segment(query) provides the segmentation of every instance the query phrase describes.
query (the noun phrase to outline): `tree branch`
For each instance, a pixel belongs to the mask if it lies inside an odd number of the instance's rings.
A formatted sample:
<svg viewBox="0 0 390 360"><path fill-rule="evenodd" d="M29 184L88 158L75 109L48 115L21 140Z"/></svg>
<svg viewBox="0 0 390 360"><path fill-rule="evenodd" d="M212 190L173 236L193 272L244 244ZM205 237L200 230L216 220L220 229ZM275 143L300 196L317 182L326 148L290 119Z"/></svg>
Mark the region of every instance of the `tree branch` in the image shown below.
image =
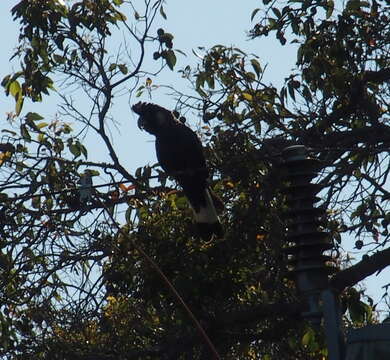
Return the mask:
<svg viewBox="0 0 390 360"><path fill-rule="evenodd" d="M264 320L277 317L283 314L283 317L295 318L299 317L300 313L302 310L302 305L298 303L294 303L280 302L281 303L261 304L255 305L243 310L239 310L234 312L228 313L225 312L217 315L215 320L216 328L219 329L223 328L229 325L247 324Z"/></svg>
<svg viewBox="0 0 390 360"><path fill-rule="evenodd" d="M332 287L341 292L346 288L354 285L363 280L367 277L373 274L382 270L390 265L390 247L388 249L378 252L371 256L367 256L363 258L363 260L352 266L338 273L331 279L330 283Z"/></svg>

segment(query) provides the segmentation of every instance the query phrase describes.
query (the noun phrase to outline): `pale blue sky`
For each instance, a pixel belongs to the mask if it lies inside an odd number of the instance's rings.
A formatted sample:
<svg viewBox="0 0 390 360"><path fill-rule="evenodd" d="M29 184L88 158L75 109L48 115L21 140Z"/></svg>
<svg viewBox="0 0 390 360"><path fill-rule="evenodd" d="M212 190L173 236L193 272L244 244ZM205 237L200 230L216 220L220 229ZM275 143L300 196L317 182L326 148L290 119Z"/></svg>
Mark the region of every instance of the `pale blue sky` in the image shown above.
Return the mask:
<svg viewBox="0 0 390 360"><path fill-rule="evenodd" d="M277 86L281 85L284 78L294 66L295 58L295 53L292 46L283 47L272 37L261 40L248 40L246 33L251 27L250 16L254 8L261 6L261 1L257 0L234 1L214 0L185 1L181 0L168 0L165 7L168 20L158 19L155 28L162 27L175 36L174 47L183 50L188 56L178 56L177 70L189 63L194 65L195 59L190 50L199 46L209 47L216 44L234 45L249 53L253 53L259 56L262 66L267 65L267 70L263 82L270 82ZM113 112L115 117L120 123L119 133L114 130L113 135L115 144L122 162L131 171L148 163L155 163L154 145L152 139L148 134L140 133L135 124L136 117L131 112L128 105L128 95L116 101L116 107ZM10 10L18 1L0 0L0 32L2 36L2 54L0 58L1 77L13 71L9 59L17 42L17 25L12 22ZM44 104L33 104L27 101L24 108L24 112L35 111L43 114L50 119L57 111L54 97L44 97ZM383 272L379 278L373 276L365 282L369 290L368 294L373 295L377 302L382 294L381 286L387 283L390 278L390 271ZM90 155L93 160L108 161L107 153L95 144L93 139L87 139L87 145L90 150ZM172 72L167 68L156 81L161 84L177 86L180 77L176 71ZM5 124L5 113L12 110L14 106L13 98L6 98L1 90L0 100L1 126ZM174 104L166 104L169 100L162 89L153 95L152 101L168 107ZM188 119L190 124L196 123L198 119ZM152 62L151 53L147 62ZM148 97L144 97L140 100L148 101ZM141 99L133 99L132 103ZM354 240L350 238L352 245Z"/></svg>

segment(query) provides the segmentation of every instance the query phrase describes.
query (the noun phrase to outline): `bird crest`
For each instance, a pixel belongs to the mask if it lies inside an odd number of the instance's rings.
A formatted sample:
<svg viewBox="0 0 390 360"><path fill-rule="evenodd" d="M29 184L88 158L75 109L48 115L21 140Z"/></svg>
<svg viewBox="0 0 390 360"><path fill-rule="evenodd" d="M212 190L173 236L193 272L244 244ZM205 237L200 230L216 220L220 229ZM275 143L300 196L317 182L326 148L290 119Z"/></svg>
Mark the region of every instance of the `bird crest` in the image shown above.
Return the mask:
<svg viewBox="0 0 390 360"><path fill-rule="evenodd" d="M132 110L140 116L138 122L138 127L152 134L155 134L165 128L168 128L174 125L182 124L177 119L172 112L158 105L144 102L140 102L132 106Z"/></svg>

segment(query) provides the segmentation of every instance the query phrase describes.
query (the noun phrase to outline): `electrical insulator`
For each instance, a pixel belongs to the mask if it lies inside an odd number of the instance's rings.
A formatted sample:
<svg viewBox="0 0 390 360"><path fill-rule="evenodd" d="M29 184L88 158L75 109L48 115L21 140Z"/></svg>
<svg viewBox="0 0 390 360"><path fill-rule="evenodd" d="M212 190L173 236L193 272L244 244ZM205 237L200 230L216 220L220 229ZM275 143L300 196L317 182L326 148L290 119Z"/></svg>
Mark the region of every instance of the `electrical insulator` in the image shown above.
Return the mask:
<svg viewBox="0 0 390 360"><path fill-rule="evenodd" d="M286 174L285 178L287 183L285 190L288 208L287 217L287 223L288 229L286 238L287 244L286 250L298 289L306 297L307 305L303 315L317 325L321 321L322 313L319 303L320 292L328 287L328 277L334 268L326 265L331 261L331 257L324 255L325 251L330 250L333 246L329 238L329 234L321 229L326 212L323 208L314 206L320 199L317 195L321 190L321 186L310 182L317 176L321 166L321 162L308 156L307 149L303 146L298 145L286 148L283 152Z"/></svg>

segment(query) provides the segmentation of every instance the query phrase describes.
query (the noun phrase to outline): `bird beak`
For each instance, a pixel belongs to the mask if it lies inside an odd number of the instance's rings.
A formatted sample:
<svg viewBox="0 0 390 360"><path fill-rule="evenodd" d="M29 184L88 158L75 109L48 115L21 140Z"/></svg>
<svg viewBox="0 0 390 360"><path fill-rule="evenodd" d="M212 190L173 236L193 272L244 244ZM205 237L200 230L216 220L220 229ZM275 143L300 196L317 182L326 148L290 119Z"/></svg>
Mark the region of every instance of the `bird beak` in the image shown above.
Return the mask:
<svg viewBox="0 0 390 360"><path fill-rule="evenodd" d="M143 118L144 117L140 116L137 123L139 129L141 130L145 129L144 128L145 123Z"/></svg>

